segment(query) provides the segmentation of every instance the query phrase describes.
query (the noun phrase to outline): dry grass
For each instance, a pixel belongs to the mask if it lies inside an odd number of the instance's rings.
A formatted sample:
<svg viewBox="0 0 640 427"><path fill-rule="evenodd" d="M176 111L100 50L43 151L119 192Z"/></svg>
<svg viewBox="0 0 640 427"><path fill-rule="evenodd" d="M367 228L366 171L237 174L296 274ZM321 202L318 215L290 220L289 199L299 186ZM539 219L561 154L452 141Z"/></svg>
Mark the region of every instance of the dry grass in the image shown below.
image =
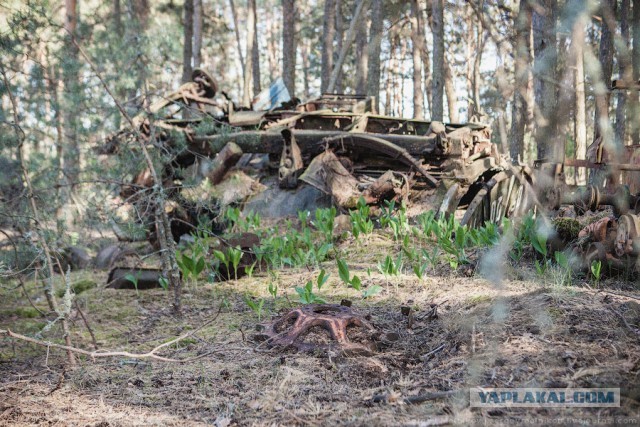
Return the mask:
<svg viewBox="0 0 640 427"><path fill-rule="evenodd" d="M185 313L179 320L169 313L170 294L159 290L133 291L93 288L77 297L92 326L101 348L143 352L207 321L223 308L216 321L165 353L178 358L217 352L190 364L165 364L122 359L83 360L75 371L63 371L63 354L22 343L0 341L0 425L199 425L417 425L503 423L522 421L532 417L629 417L640 420L640 340L633 330L640 322L630 310L640 293L630 288L617 295L578 286L560 289L550 282L507 278L498 286L478 277L462 277L445 269L427 272L427 278L420 282L412 273L388 278L376 272L375 264L399 249L387 236L373 235L359 243L345 242L340 247L351 268L367 284L380 284L385 291L367 301L340 282L333 260L323 265L332 275L320 294L331 303L349 297L379 330L398 333L399 340L388 344L372 357L322 357L269 350L251 340L258 317L243 302L245 294L265 299L266 318L296 304L294 288L317 276L317 271L292 269L221 284L188 283L184 299ZM563 387L609 386L622 388L622 408L599 410L469 410L467 388L480 385L498 387L534 386ZM0 289L0 327L33 334L43 323L43 319L25 317L26 298L4 286ZM413 405L402 404L402 398L436 391L460 391L452 396ZM91 340L76 312L72 338L75 345L90 349ZM411 328L400 311L401 304L415 308L416 317ZM104 283L105 273L84 272L78 277ZM277 302L266 291L270 280L279 286ZM38 305L45 306L39 290L30 284L30 293ZM629 316L630 328L624 325L613 310ZM438 306L436 319L426 317L433 303ZM383 403L372 403L372 396L387 395ZM534 277L534 273L520 271L518 277Z"/></svg>

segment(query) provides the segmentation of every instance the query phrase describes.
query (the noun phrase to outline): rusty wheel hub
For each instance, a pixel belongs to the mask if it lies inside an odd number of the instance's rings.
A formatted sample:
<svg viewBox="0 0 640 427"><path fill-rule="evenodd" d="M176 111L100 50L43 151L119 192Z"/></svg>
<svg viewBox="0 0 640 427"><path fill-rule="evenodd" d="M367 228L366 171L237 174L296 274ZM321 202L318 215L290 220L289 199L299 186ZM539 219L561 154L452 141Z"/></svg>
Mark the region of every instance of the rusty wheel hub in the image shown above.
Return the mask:
<svg viewBox="0 0 640 427"><path fill-rule="evenodd" d="M265 341L269 347L292 348L302 352L318 352L327 353L333 351L347 355L371 355L375 346L371 338L375 335L375 328L349 307L339 305L321 304L311 304L290 311L274 321L258 325L259 333L254 337L258 340ZM361 342L355 342L351 339L356 339Z"/></svg>

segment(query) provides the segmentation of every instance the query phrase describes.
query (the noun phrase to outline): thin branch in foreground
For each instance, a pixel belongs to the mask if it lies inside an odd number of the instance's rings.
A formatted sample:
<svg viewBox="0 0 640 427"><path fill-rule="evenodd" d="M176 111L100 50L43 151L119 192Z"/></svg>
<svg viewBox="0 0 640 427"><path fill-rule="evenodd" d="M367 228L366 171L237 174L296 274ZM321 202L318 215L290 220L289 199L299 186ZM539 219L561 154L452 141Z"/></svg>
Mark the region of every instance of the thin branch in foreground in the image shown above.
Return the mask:
<svg viewBox="0 0 640 427"><path fill-rule="evenodd" d="M19 340L46 347L48 352L50 348L56 348L68 352L80 354L90 357L94 362L96 358L109 357L124 357L134 359L150 359L164 362L181 363L188 363L215 353L225 350L238 348L227 347L220 349L214 350L200 355L184 359L177 359L161 356L156 353L160 350L185 339L191 336L216 320L219 316L222 310L222 304L215 316L198 327L172 340L157 346L147 353L133 353L125 351L102 351L100 350L90 351L78 348L37 339L13 332L14 331L0 329L0 336L5 336L15 340Z"/></svg>

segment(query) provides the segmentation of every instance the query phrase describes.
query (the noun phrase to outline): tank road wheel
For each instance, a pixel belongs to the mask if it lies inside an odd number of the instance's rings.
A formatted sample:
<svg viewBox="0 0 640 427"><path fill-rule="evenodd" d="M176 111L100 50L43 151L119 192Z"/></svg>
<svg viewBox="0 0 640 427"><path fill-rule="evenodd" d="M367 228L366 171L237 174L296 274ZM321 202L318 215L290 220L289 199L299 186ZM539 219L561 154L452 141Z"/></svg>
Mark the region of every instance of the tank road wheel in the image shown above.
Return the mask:
<svg viewBox="0 0 640 427"><path fill-rule="evenodd" d="M470 203L461 222L462 225L467 225L474 228L483 226L487 222L500 224L503 218L509 218L523 214L529 209L530 205L530 184L530 178L524 173L520 173L515 169L501 170L489 179L476 194Z"/></svg>

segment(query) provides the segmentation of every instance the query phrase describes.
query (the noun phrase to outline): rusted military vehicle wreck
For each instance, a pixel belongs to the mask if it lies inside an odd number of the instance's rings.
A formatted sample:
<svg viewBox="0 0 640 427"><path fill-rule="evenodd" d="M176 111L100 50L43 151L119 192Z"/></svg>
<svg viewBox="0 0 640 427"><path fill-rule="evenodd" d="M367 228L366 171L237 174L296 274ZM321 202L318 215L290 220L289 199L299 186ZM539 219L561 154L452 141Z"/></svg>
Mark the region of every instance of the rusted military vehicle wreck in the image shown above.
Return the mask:
<svg viewBox="0 0 640 427"><path fill-rule="evenodd" d="M165 147L175 154L163 172L164 183L172 199L172 230L176 239L196 224L199 216L214 217L221 206L242 205L245 210L257 210L264 216L295 215L299 209L312 209L333 204L344 210L353 208L361 197L370 205L379 205L385 200L403 200L413 214L434 208L441 214L455 214L463 224L474 226L527 211L533 197L531 172L525 167L513 165L504 158L491 140L491 127L480 123L450 124L378 115L371 98L355 95L326 95L305 103L290 102L265 110L238 109L219 89L214 79L203 70L194 70L193 80L150 106L147 112L134 118L138 132L156 147ZM149 172L142 170L122 192L123 198L136 201L135 193L150 185ZM111 137L101 149L102 153L115 153L136 136L129 129Z"/></svg>
<svg viewBox="0 0 640 427"><path fill-rule="evenodd" d="M355 95L328 95L303 103L292 101L281 103L277 100L284 85L273 86L254 101L254 109L236 107L208 73L198 69L193 72L193 80L149 106L146 112L134 118L135 133L130 128L111 136L99 151L105 154L114 154L141 137L152 147L171 154L161 175L170 200L168 206L174 239L192 231L204 219L214 228L220 213L226 205L241 207L245 213L255 211L266 217L294 216L300 211L333 205L344 211L354 208L360 199L373 206L392 200L406 202L409 216L432 209L439 215L455 215L462 223L473 227L534 211L543 212L549 217L571 216L578 219L579 233L563 237L562 246L571 246L586 268L596 260L621 269L640 269L640 146L627 146L617 158L628 159L626 163L615 162L602 139L590 147L587 160L565 159L536 161L533 171L524 165L515 165L503 156L491 139L491 127L480 123L450 124L378 115L372 98ZM121 197L135 207L137 216L149 230L148 238L154 242L152 202L143 196L152 183L149 170L141 170L121 192ZM585 167L606 178L603 182L582 186L567 186L564 173L568 167Z"/></svg>

